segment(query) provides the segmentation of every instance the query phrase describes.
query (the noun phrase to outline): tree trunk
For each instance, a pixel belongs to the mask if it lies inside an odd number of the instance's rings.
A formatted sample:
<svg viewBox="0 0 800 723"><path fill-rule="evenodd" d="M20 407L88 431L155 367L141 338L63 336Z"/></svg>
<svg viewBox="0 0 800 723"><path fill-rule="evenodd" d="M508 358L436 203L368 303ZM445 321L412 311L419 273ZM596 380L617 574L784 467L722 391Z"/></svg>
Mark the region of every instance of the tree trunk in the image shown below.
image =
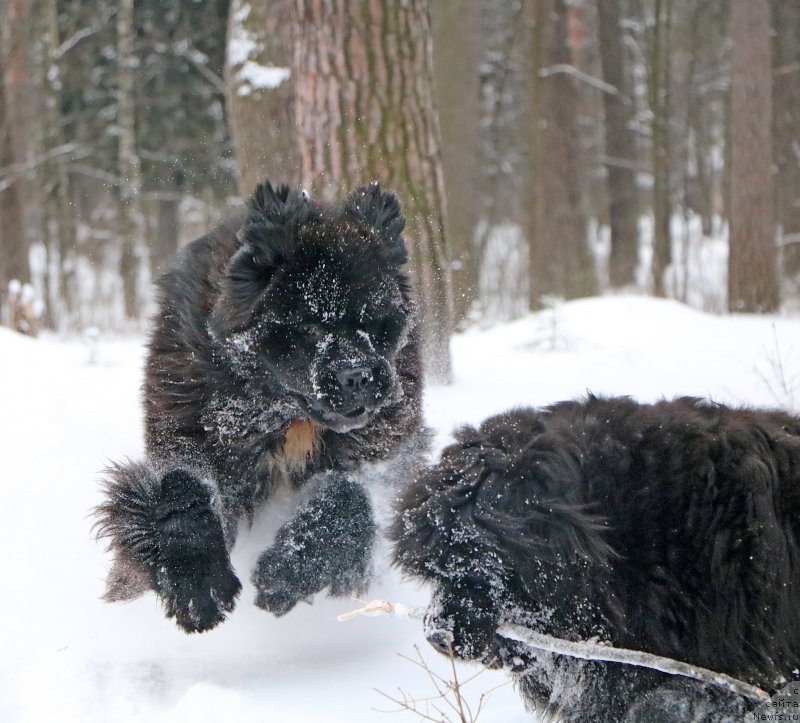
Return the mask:
<svg viewBox="0 0 800 723"><path fill-rule="evenodd" d="M51 280L50 275L53 264L45 272L49 289L47 297L48 317L51 324L62 329L70 325L76 304L76 291L75 268L77 225L66 155L60 154L45 166L40 176L47 191L45 221L48 259L55 257L57 278ZM56 0L43 0L41 5L43 22L44 64L42 79L44 91L41 110L44 126L44 144L46 149L57 149L65 143L63 128L64 121L61 109L61 65L59 55L60 37L58 23L58 10Z"/></svg>
<svg viewBox="0 0 800 723"><path fill-rule="evenodd" d="M580 145L576 121L578 93L574 78L565 70L572 61L568 39L568 15L565 0L540 0L536 4L535 24L534 71L539 73L534 85L533 150L535 202L533 230L530 240L531 308L541 308L543 296L559 296L569 299L592 295L598 291L593 260L587 242L587 227L581 195L580 170Z"/></svg>
<svg viewBox="0 0 800 723"><path fill-rule="evenodd" d="M179 168L164 169L156 181L158 186L156 204L156 216L155 231L150 250L150 263L152 276L156 278L166 272L173 265L178 251L180 227L180 205L183 174Z"/></svg>
<svg viewBox="0 0 800 723"><path fill-rule="evenodd" d="M611 247L609 263L609 278L612 288L634 284L638 253L638 208L635 165L637 161L636 139L631 127L633 104L627 75L625 71L624 48L622 40L623 32L620 26L619 0L597 0L600 57L604 81L615 88L616 92L603 92L603 99L605 114L605 161L609 202L609 216L611 236Z"/></svg>
<svg viewBox="0 0 800 723"><path fill-rule="evenodd" d="M145 235L144 220L141 208L141 165L136 146L135 121L135 92L134 17L134 0L120 0L117 16L118 79L117 117L118 133L118 159L120 175L120 233L122 242L120 266L123 288L125 312L127 319L137 320L143 311L140 296L140 278Z"/></svg>
<svg viewBox="0 0 800 723"><path fill-rule="evenodd" d="M655 296L665 296L665 272L672 260L670 224L672 208L670 178L671 173L670 120L671 107L670 96L671 89L670 44L672 9L670 0L655 0L654 19L649 53L648 84L649 101L652 118L653 210L654 219L652 272Z"/></svg>
<svg viewBox="0 0 800 723"><path fill-rule="evenodd" d="M480 95L479 140L480 162L475 198L468 199L480 216L475 252L476 276L480 313L494 320L512 319L528 312L528 267L523 241L529 202L529 186L527 148L530 131L525 96L530 60L530 46L524 4L521 0L481 0L473 4L478 8L480 62L479 67Z"/></svg>
<svg viewBox="0 0 800 723"><path fill-rule="evenodd" d="M775 236L775 218L772 173L772 69L770 49L770 9L768 0L739 0L731 4L730 36L732 47L731 104L731 158L730 175L731 191L728 303L730 311L747 312L767 312L775 310L779 304Z"/></svg>
<svg viewBox="0 0 800 723"><path fill-rule="evenodd" d="M800 128L797 123L800 118L800 5L789 0L777 0L773 5L774 51L774 160L777 172L775 178L776 182L777 220L782 230L782 262L783 272L786 276L795 277L800 273Z"/></svg>
<svg viewBox="0 0 800 723"><path fill-rule="evenodd" d="M296 107L303 185L314 194L327 198L340 197L354 187L376 179L399 196L408 223L406 237L409 244L421 315L424 362L428 379L436 383L451 379L449 344L454 309L450 265L445 229L445 203L439 126L433 100L432 43L428 3L424 0L409 0L401 4L388 0L353 3L342 0L296 0L298 38L295 48Z"/></svg>
<svg viewBox="0 0 800 723"><path fill-rule="evenodd" d="M29 255L29 239L27 235L25 166L28 161L27 116L29 97L26 51L30 20L28 0L7 0L1 5L3 24L1 34L0 69L2 73L0 87L0 169L10 169L0 180L0 237L3 251L0 255L0 298L5 298L9 280L16 279L22 283L30 281Z"/></svg>
<svg viewBox="0 0 800 723"><path fill-rule="evenodd" d="M239 175L239 192L244 197L250 196L259 181L267 177L275 183L299 183L300 167L295 127L294 82L291 76L293 0L272 0L267 3L254 0L231 0L229 16L226 67L226 104Z"/></svg>
<svg viewBox="0 0 800 723"><path fill-rule="evenodd" d="M464 3L460 0L437 0L432 6L434 66L434 77L442 135L442 158L448 214L449 245L453 267L453 281L456 324L464 320L476 300L480 259L475 239L480 209L476 200L480 192L478 178L480 172L479 153L480 118L479 97L479 71L481 36L479 24L479 5L475 2Z"/></svg>

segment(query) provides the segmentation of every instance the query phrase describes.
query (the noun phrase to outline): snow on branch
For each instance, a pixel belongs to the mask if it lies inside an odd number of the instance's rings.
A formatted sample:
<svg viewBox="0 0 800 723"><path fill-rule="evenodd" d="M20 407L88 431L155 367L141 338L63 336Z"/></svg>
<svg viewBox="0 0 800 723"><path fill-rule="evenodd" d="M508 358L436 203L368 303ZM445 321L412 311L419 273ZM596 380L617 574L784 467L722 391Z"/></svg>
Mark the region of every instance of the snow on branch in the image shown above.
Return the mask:
<svg viewBox="0 0 800 723"><path fill-rule="evenodd" d="M613 662L653 669L668 674L692 678L701 682L721 687L752 700L762 701L770 699L769 693L758 687L727 675L670 658L641 651L614 647L603 643L591 641L571 641L532 631L524 626L509 624L499 626L497 633L502 637L523 643L535 649L579 659L606 662ZM425 608L410 607L400 603L392 603L382 600L374 600L364 604L361 608L338 616L337 621L344 621L364 615L385 615L422 620Z"/></svg>
<svg viewBox="0 0 800 723"><path fill-rule="evenodd" d="M560 73L564 73L572 76L581 81L606 93L613 95L618 95L619 91L616 87L594 76L588 74L569 64L556 64L543 68L539 72L539 76L543 78Z"/></svg>

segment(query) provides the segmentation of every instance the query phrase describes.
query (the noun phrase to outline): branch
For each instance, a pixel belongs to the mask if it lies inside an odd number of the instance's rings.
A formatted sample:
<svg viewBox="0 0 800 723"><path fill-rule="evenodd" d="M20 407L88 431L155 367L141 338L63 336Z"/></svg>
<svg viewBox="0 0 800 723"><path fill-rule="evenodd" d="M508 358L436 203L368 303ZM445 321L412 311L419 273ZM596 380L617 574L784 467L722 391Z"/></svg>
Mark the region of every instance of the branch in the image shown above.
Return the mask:
<svg viewBox="0 0 800 723"><path fill-rule="evenodd" d="M98 26L91 26L83 28L75 32L52 51L52 59L56 61L60 60L65 54L74 47L82 40L96 33L100 28L99 24Z"/></svg>
<svg viewBox="0 0 800 723"><path fill-rule="evenodd" d="M581 81L606 93L613 95L618 95L619 91L616 87L600 79L590 75L569 64L555 64L539 70L539 77L544 78L560 73L564 73L572 76Z"/></svg>
<svg viewBox="0 0 800 723"><path fill-rule="evenodd" d="M531 647L549 652L586 660L620 663L657 670L669 674L692 678L699 681L719 686L750 699L763 701L770 698L769 693L755 686L727 675L698 666L641 651L614 647L610 645L589 641L574 642L535 632L519 625L506 624L498 627L498 634L505 638L525 643Z"/></svg>
<svg viewBox="0 0 800 723"><path fill-rule="evenodd" d="M571 641L532 631L520 625L504 624L498 628L498 635L507 639L523 643L532 648L579 659L606 662L614 662L657 670L666 674L687 677L723 688L752 700L764 701L770 698L769 693L747 682L702 667L641 651L619 648L592 641ZM343 621L359 616L388 614L392 616L419 619L424 618L424 608L417 608L381 600L373 600L357 610L338 616L336 620Z"/></svg>
<svg viewBox="0 0 800 723"><path fill-rule="evenodd" d="M211 70L202 62L198 62L196 56L191 52L192 48L181 49L175 47L175 54L188 62L210 85L215 91L224 96L226 91L224 79Z"/></svg>
<svg viewBox="0 0 800 723"><path fill-rule="evenodd" d="M7 188L20 177L34 170L41 165L62 156L70 156L72 160L86 157L92 153L88 148L79 144L70 142L49 149L22 162L0 167L0 190Z"/></svg>

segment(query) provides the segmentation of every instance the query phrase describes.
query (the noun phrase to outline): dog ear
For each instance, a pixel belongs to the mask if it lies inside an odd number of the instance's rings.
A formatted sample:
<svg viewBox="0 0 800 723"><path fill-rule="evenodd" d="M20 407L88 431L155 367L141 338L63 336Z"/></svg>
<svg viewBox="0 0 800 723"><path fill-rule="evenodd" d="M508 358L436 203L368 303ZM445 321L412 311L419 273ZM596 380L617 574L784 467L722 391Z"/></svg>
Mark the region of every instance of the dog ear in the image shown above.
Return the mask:
<svg viewBox="0 0 800 723"><path fill-rule="evenodd" d="M222 338L245 327L251 318L256 306L272 275L270 268L252 247L244 245L234 255L229 262L226 273L221 282L222 292L212 310L209 321L209 330L214 338Z"/></svg>
<svg viewBox="0 0 800 723"><path fill-rule="evenodd" d="M405 263L408 259L408 254L402 234L406 222L401 213L399 202L394 194L382 191L378 182L372 182L369 186L361 187L352 192L345 203L345 213L357 221L371 227L378 231L385 243L388 259L399 266Z"/></svg>
<svg viewBox="0 0 800 723"><path fill-rule="evenodd" d="M266 179L258 185L248 203L248 214L239 232L238 237L244 249L248 248L255 264L266 269L274 269L289 258L293 249L296 230L308 220L313 208L306 192L300 189L292 189L284 184L275 187Z"/></svg>
<svg viewBox="0 0 800 723"><path fill-rule="evenodd" d="M222 284L222 293L211 314L210 329L214 337L222 337L245 326L249 321L256 306L276 269L291 257L297 229L308 220L311 210L307 194L299 189L291 189L286 185L273 186L266 180L258 185L248 204L248 213L237 235L240 247L230 260Z"/></svg>

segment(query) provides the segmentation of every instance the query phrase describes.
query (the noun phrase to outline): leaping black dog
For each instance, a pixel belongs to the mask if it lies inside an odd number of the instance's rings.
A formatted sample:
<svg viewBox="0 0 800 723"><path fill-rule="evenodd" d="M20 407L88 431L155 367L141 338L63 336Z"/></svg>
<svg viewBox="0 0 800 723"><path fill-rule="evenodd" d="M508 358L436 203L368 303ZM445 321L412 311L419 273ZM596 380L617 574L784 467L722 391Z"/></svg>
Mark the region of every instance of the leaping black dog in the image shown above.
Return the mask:
<svg viewBox="0 0 800 723"><path fill-rule="evenodd" d="M409 282L403 268L407 255L402 234L404 223L396 197L373 185L355 190L340 206L312 202L304 191L264 183L257 188L246 213L187 246L176 266L159 281L160 306L150 340L144 387L147 461L120 465L109 470L105 500L97 509L99 534L108 539L114 556L106 593L107 600L130 599L151 588L160 596L166 612L187 632L205 631L217 625L233 607L241 586L228 560L239 520L248 518L282 486L307 489L307 499L260 558L253 576L257 605L278 615L327 587L332 594L351 594L366 585L375 527L369 500L358 475L364 463L415 452L419 442L421 381L417 330ZM404 465L411 474L413 459Z"/></svg>

